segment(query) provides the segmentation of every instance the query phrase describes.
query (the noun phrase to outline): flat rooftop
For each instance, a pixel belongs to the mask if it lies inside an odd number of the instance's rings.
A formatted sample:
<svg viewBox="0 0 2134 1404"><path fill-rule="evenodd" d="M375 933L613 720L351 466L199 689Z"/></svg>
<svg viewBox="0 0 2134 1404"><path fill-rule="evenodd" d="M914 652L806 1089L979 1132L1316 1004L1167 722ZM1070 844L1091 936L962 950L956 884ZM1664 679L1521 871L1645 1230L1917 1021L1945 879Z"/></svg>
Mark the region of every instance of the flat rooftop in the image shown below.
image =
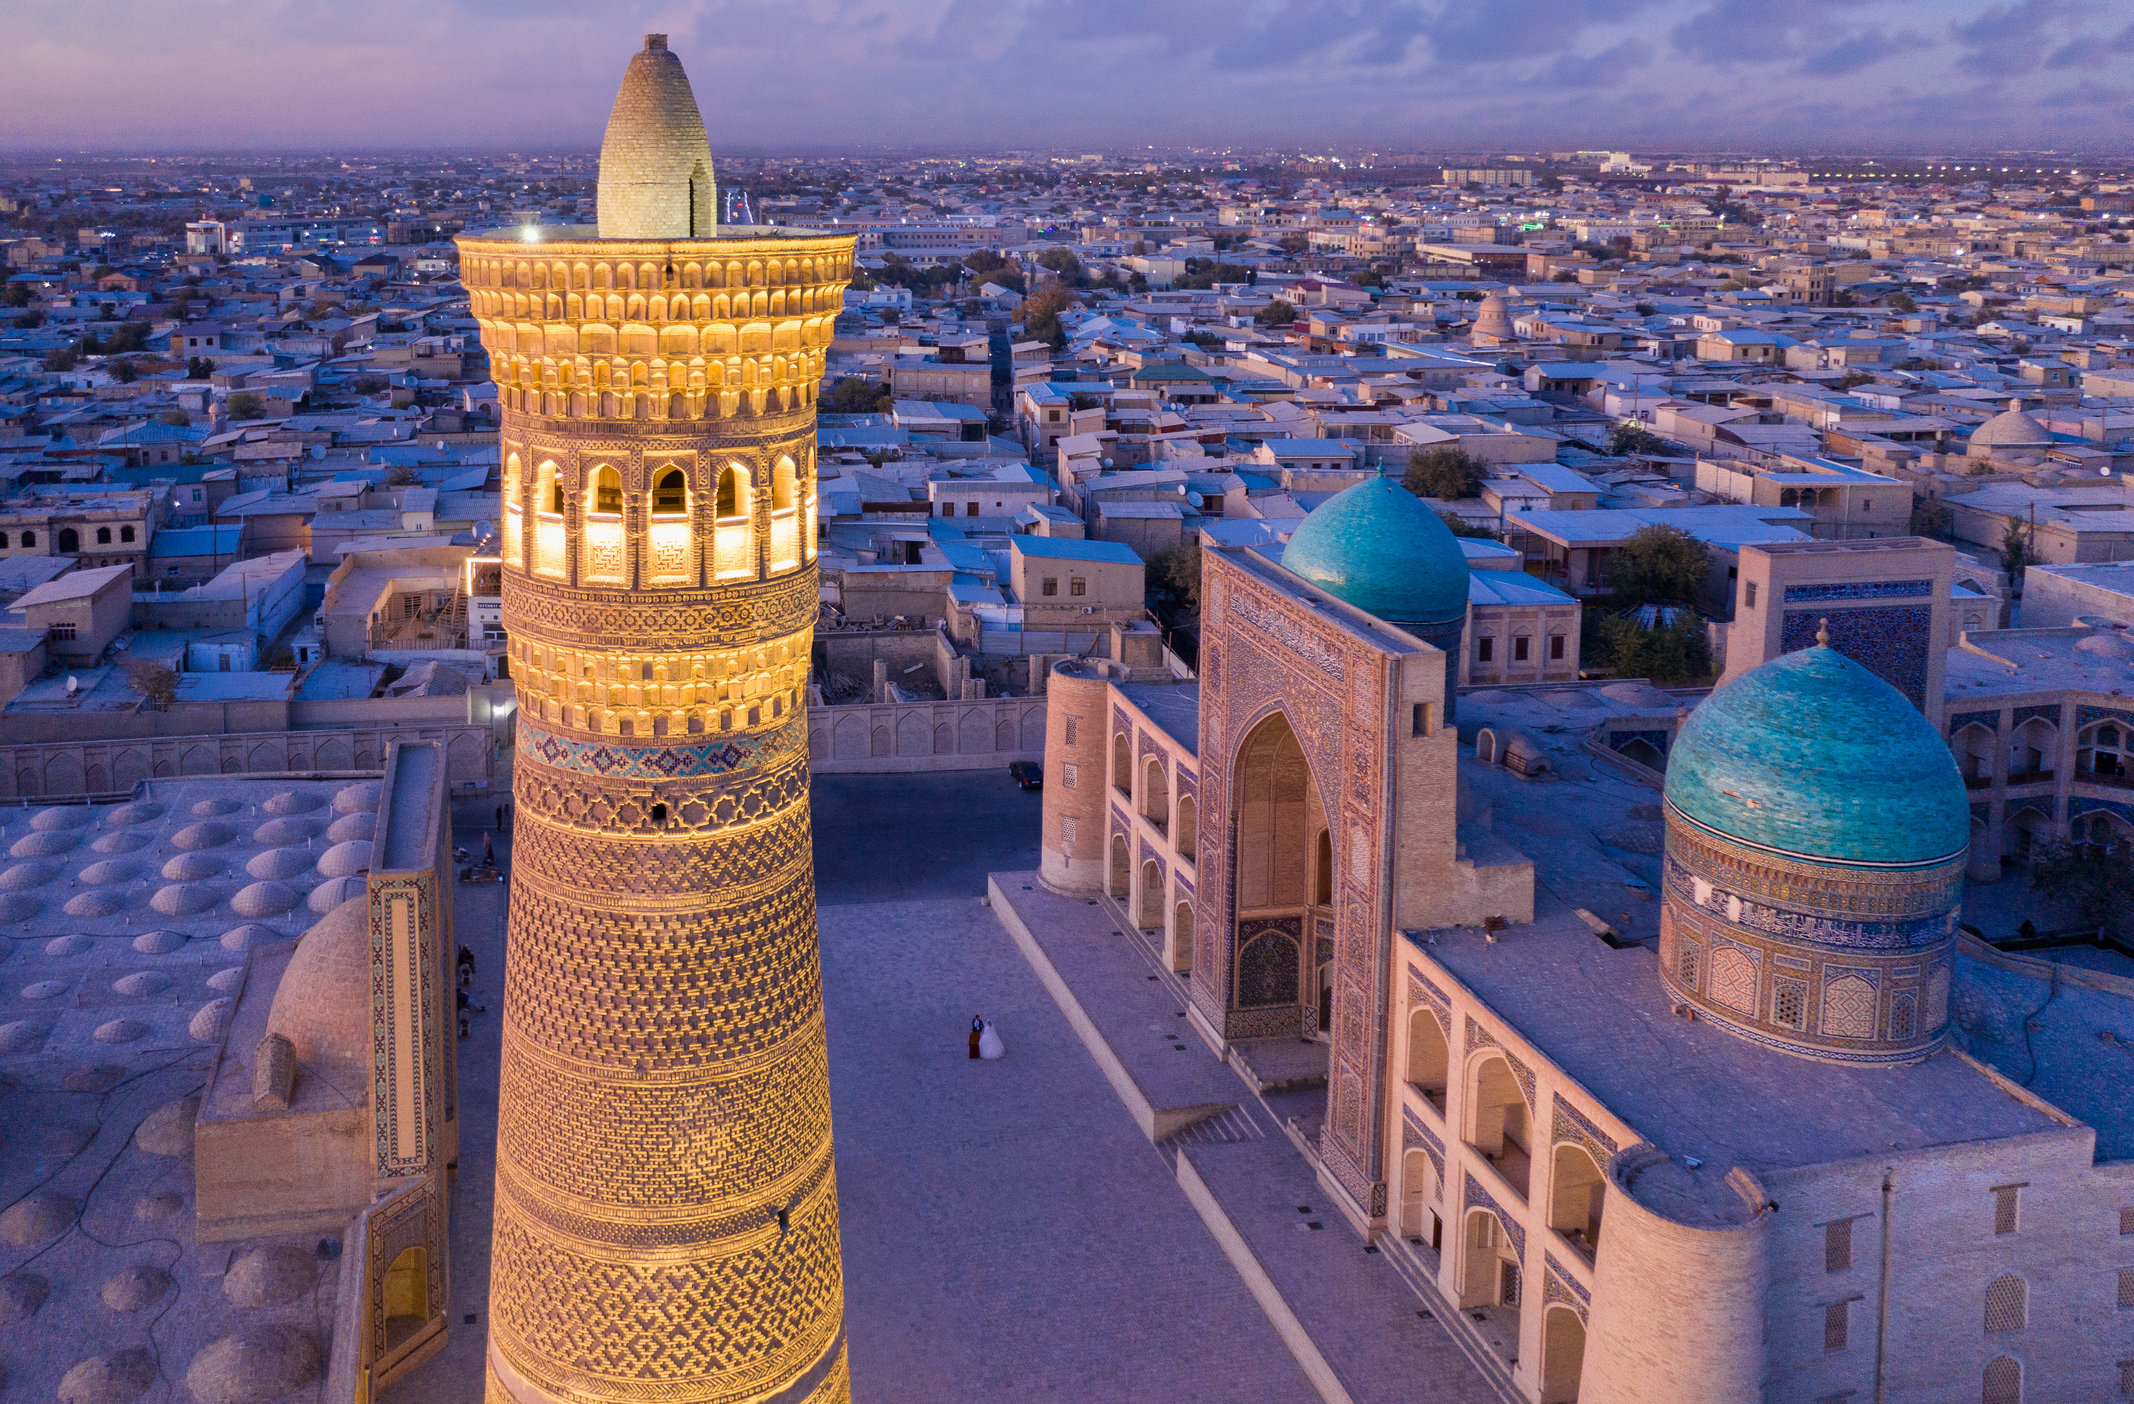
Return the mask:
<svg viewBox="0 0 2134 1404"><path fill-rule="evenodd" d="M1125 683L1117 685L1119 691L1169 737L1188 752L1197 755L1199 683Z"/></svg>
<svg viewBox="0 0 2134 1404"><path fill-rule="evenodd" d="M2134 695L2134 639L2121 631L2074 628L2002 630L1968 635L1964 643L1946 653L1945 697L1951 710L1962 710L1967 700L2056 689L2074 689Z"/></svg>

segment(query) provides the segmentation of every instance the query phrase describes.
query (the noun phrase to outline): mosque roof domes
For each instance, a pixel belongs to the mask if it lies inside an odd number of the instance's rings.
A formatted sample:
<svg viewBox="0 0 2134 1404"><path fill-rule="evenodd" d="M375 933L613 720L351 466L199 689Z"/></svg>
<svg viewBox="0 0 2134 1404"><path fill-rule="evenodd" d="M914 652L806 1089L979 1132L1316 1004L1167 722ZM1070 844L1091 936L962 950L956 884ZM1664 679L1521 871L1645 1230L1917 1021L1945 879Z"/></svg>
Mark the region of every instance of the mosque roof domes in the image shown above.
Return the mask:
<svg viewBox="0 0 2134 1404"><path fill-rule="evenodd" d="M1514 332L1509 316L1508 304L1500 294L1492 292L1483 298L1478 306L1476 319L1471 330L1472 334L1488 335L1507 340L1513 338Z"/></svg>
<svg viewBox="0 0 2134 1404"><path fill-rule="evenodd" d="M1967 793L1948 747L1917 708L1887 682L1831 647L1815 646L1780 656L1721 688L1691 712L1668 756L1664 797L1672 808L1693 823L1728 837L1784 854L1864 865L1911 865L1943 861L1964 853L1971 837Z"/></svg>
<svg viewBox="0 0 2134 1404"><path fill-rule="evenodd" d="M363 903L349 902L333 909L304 932L277 988L268 1015L267 1028L290 1039L297 1057L309 1063L353 1067L365 1066L370 1052L372 1011L368 914Z"/></svg>
<svg viewBox="0 0 2134 1404"><path fill-rule="evenodd" d="M666 48L666 35L645 35L645 47L630 59L604 134L597 187L598 236L604 239L670 240L713 236L716 231L716 197L712 157L703 122L681 60Z"/></svg>
<svg viewBox="0 0 2134 1404"><path fill-rule="evenodd" d="M1987 420L1974 431L1969 442L1975 446L2004 447L2029 447L2046 446L2053 442L2051 432L2037 419L2020 408L2020 401L2011 400L2009 409Z"/></svg>
<svg viewBox="0 0 2134 1404"><path fill-rule="evenodd" d="M1468 596L1468 567L1456 539L1437 513L1402 486L1381 477L1346 488L1312 512L1295 531L1280 560L1287 570L1351 605L1390 623L1436 624L1464 619Z"/></svg>

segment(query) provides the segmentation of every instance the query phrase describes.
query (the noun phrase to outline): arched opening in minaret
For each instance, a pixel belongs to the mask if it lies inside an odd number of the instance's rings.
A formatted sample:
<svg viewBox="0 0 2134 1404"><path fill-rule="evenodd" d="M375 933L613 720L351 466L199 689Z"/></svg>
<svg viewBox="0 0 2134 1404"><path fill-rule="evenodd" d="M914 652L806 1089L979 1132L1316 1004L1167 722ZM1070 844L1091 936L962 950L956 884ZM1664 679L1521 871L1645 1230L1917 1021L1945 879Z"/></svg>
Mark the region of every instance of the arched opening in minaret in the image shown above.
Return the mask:
<svg viewBox="0 0 2134 1404"><path fill-rule="evenodd" d="M543 461L537 467L534 497L535 513L533 569L538 574L559 578L566 577L568 560L566 535L564 489L554 461Z"/></svg>
<svg viewBox="0 0 2134 1404"><path fill-rule="evenodd" d="M690 235L694 238L706 238L715 236L716 214L715 188L712 177L705 163L700 159L693 166L689 179Z"/></svg>
<svg viewBox="0 0 2134 1404"><path fill-rule="evenodd" d="M720 579L746 578L755 574L751 515L752 491L748 470L740 463L732 463L720 473L716 495L714 535L714 574Z"/></svg>
<svg viewBox="0 0 2134 1404"><path fill-rule="evenodd" d="M585 494L585 514L581 529L582 549L581 578L589 584L627 584L620 471L610 465L598 465L589 472Z"/></svg>
<svg viewBox="0 0 2134 1404"><path fill-rule="evenodd" d="M678 467L669 466L656 471L653 482L652 507L646 567L652 585L686 585L695 583L694 536L689 515L689 498L686 474Z"/></svg>
<svg viewBox="0 0 2134 1404"><path fill-rule="evenodd" d="M791 457L780 456L774 465L772 481L771 568L775 570L791 569L800 565L801 535L798 509L797 470Z"/></svg>

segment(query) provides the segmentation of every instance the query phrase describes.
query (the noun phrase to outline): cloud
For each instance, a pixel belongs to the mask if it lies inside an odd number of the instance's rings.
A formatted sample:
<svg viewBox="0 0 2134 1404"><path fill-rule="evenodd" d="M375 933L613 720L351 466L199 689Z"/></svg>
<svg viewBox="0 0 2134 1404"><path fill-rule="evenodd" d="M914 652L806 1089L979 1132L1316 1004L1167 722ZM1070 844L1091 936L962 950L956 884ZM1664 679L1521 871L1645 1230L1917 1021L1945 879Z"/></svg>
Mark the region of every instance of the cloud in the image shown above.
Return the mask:
<svg viewBox="0 0 2134 1404"><path fill-rule="evenodd" d="M2114 55L2134 54L2134 24L2130 24L2115 36L2101 37L2085 34L2076 36L2050 55L2045 66L2053 69L2076 68L2092 69L2106 66Z"/></svg>
<svg viewBox="0 0 2134 1404"><path fill-rule="evenodd" d="M2021 4L1989 9L1969 22L1951 25L1950 36L1968 51L1956 62L1960 70L1989 78L2024 75L2043 66L2047 32L2069 17L2069 8L2058 0L2025 0Z"/></svg>
<svg viewBox="0 0 2134 1404"><path fill-rule="evenodd" d="M1557 59L1547 71L1546 86L1556 89L1586 89L1615 86L1631 79L1650 64L1654 52L1652 46L1635 40L1627 40L1600 53L1589 56L1566 55Z"/></svg>
<svg viewBox="0 0 2134 1404"><path fill-rule="evenodd" d="M1771 63L1798 59L1812 42L1827 41L1833 29L1854 13L1872 4L1873 0L1717 0L1675 27L1670 36L1677 50L1712 63Z"/></svg>
<svg viewBox="0 0 2134 1404"><path fill-rule="evenodd" d="M1876 30L1861 32L1806 57L1801 64L1803 74L1819 77L1846 76L1879 62L1897 53L1907 46L1903 40Z"/></svg>

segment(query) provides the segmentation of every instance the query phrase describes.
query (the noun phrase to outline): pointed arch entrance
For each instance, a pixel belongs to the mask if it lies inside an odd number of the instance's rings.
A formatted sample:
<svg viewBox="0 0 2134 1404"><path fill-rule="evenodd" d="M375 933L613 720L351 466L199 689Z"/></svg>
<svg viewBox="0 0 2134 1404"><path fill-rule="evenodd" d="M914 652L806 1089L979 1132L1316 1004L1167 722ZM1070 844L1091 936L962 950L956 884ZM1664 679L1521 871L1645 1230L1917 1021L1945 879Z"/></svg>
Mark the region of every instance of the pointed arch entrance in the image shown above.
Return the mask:
<svg viewBox="0 0 2134 1404"><path fill-rule="evenodd" d="M1230 792L1233 798L1236 963L1231 988L1232 1008L1247 1016L1243 1027L1262 1037L1317 1032L1319 968L1316 934L1320 914L1331 915L1331 897L1322 880L1331 849L1324 807L1303 749L1287 718L1277 710L1256 723L1238 750Z"/></svg>

